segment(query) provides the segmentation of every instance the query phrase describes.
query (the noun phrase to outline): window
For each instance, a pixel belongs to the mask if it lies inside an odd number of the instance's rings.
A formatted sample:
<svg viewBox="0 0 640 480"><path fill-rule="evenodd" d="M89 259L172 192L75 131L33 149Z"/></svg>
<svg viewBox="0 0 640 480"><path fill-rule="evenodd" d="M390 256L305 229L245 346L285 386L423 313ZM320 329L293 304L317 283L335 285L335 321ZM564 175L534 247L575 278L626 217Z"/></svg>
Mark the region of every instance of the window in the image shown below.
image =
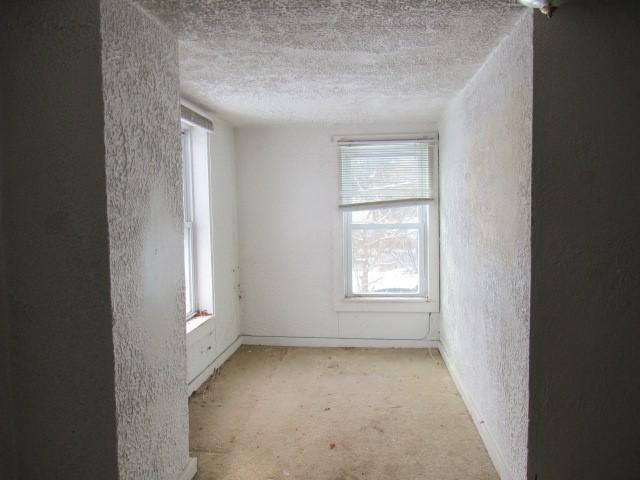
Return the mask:
<svg viewBox="0 0 640 480"><path fill-rule="evenodd" d="M434 182L435 170L435 140L430 138L402 140L339 141L340 173L340 207L343 212L344 242L344 287L346 297L414 297L432 299L437 295L437 209Z"/></svg>
<svg viewBox="0 0 640 480"><path fill-rule="evenodd" d="M212 210L210 192L210 164L209 143L214 143L210 135L214 130L211 120L182 105L181 115L183 170L184 248L185 282L185 307L187 320L193 317L210 315L214 312L213 251L211 226L212 222Z"/></svg>
<svg viewBox="0 0 640 480"><path fill-rule="evenodd" d="M192 141L191 129L187 128L183 126L182 135L183 179L183 199L184 221L184 251L185 273L185 295L186 315L188 319L196 314L197 296L195 253L194 195Z"/></svg>

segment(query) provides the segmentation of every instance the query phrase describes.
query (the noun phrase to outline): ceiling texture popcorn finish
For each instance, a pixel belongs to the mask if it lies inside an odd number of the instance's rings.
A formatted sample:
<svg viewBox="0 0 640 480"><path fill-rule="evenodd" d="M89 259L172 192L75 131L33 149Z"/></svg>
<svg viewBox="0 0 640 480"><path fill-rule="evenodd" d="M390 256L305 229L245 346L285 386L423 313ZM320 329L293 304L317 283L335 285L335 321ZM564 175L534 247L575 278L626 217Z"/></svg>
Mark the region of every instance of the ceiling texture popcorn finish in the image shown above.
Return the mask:
<svg viewBox="0 0 640 480"><path fill-rule="evenodd" d="M490 52L511 29L523 13L523 8L514 0L308 0L139 0L138 4L162 20L180 39L181 88L186 97L213 109L236 125L272 123L337 123L393 121L403 122L436 120L447 100L453 96L478 69Z"/></svg>

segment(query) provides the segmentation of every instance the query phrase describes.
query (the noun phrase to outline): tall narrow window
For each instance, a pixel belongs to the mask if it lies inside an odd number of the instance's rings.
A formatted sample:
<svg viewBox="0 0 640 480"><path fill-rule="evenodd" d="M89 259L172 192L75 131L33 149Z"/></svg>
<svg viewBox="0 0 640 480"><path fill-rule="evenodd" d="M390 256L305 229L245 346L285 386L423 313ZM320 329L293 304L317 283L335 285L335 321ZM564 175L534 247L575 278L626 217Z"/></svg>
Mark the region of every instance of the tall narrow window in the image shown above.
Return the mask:
<svg viewBox="0 0 640 480"><path fill-rule="evenodd" d="M208 316L214 314L214 274L212 233L211 229L213 212L210 191L210 162L213 161L208 147L212 143L213 124L211 120L183 105L181 109L183 172L184 238L185 290L185 307L187 320L193 317Z"/></svg>
<svg viewBox="0 0 640 480"><path fill-rule="evenodd" d="M344 237L345 297L423 297L428 299L436 294L438 285L430 285L437 277L437 262L432 260L437 253L437 229L433 216L436 210L434 179L434 160L435 140L430 138L405 140L339 141L340 171L340 206L343 211Z"/></svg>
<svg viewBox="0 0 640 480"><path fill-rule="evenodd" d="M186 313L187 319L195 315L197 310L197 288L195 240L194 203L194 185L193 170L192 137L190 128L183 127L182 134L183 178L183 189L184 229L184 251L185 273L185 297Z"/></svg>

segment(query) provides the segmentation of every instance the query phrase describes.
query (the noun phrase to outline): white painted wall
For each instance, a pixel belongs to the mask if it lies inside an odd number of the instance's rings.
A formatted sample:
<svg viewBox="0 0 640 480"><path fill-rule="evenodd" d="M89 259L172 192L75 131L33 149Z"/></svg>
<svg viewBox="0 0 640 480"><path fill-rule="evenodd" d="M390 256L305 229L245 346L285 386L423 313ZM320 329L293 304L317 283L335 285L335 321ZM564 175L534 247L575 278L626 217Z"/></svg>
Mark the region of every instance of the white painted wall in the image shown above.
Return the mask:
<svg viewBox="0 0 640 480"><path fill-rule="evenodd" d="M239 305L238 286L239 282L237 192L235 141L234 129L225 122L213 116L214 132L209 136L210 154L210 192L212 216L212 245L214 269L215 321L217 326L216 351L218 356L233 343L240 334Z"/></svg>
<svg viewBox="0 0 640 480"><path fill-rule="evenodd" d="M196 219L199 223L198 243L210 242L208 248L198 248L197 264L200 295L210 294L213 286L213 306L209 310L214 313L212 318L187 334L187 368L188 394L194 390L240 345L239 298L238 236L235 143L234 129L213 114L187 101L182 101L189 107L212 120L214 125L214 133L206 133L203 129L194 128L192 133L194 146L194 168L196 187L199 191L208 190L208 196L200 195L196 205ZM203 159L204 145L208 145L208 156ZM205 211L208 218L202 218Z"/></svg>
<svg viewBox="0 0 640 480"><path fill-rule="evenodd" d="M532 15L529 10L509 36L503 40L479 71L447 108L440 125L441 219L441 342L449 368L466 400L502 479L525 479L527 461L529 312L531 261L530 247L531 189Z"/></svg>
<svg viewBox="0 0 640 480"><path fill-rule="evenodd" d="M337 145L330 139L334 135L384 133L396 134L434 131L433 126L417 125L384 125L374 126L342 125L338 126L283 126L240 128L236 130L236 147L238 171L238 206L241 276L241 326L247 342L258 343L341 345L363 345L356 339L377 340L393 340L385 345L425 345L425 340L437 338L437 328L435 315L429 332L428 313L424 312L424 306L408 305L380 307L363 302L357 307L345 307L339 303L342 271L340 263L342 239L341 220L338 204L338 164Z"/></svg>

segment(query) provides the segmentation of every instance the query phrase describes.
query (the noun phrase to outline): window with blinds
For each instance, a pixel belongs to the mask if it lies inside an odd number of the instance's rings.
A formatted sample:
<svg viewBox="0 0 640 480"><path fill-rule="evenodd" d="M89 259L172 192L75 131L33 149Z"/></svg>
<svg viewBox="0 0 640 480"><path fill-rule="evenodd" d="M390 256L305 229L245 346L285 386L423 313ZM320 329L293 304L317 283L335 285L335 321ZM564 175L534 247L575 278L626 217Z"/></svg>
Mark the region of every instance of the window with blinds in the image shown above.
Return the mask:
<svg viewBox="0 0 640 480"><path fill-rule="evenodd" d="M438 287L438 250L437 227L438 218L436 192L437 145L435 135L431 136L386 140L351 140L343 139L338 141L340 169L340 206L342 210L344 234L343 255L345 297L422 297L435 309Z"/></svg>
<svg viewBox="0 0 640 480"><path fill-rule="evenodd" d="M434 139L411 139L413 140L367 141L339 141L340 179L340 207L344 209L383 207L408 203L418 203L430 200L434 198L433 179Z"/></svg>

